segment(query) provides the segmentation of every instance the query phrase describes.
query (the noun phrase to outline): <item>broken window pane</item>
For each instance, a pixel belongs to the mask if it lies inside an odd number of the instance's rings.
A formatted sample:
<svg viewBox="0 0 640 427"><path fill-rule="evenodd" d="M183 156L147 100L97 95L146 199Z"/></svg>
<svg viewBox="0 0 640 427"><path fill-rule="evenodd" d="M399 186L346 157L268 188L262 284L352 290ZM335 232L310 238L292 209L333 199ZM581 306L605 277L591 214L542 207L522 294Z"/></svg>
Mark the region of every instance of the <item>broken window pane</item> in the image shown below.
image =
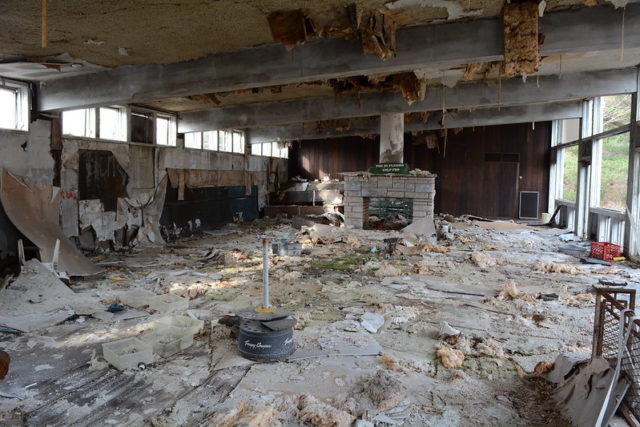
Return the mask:
<svg viewBox="0 0 640 427"><path fill-rule="evenodd" d="M185 147L186 148L200 149L202 145L202 133L200 132L192 132L188 133L185 133L185 137L184 141Z"/></svg>
<svg viewBox="0 0 640 427"><path fill-rule="evenodd" d="M102 139L106 139L120 141L127 141L127 117L126 110L122 108L112 107L104 107L99 109L100 119L100 130L99 137Z"/></svg>
<svg viewBox="0 0 640 427"><path fill-rule="evenodd" d="M602 140L601 176L600 179L600 207L620 210L624 210L626 205L627 182L628 170L629 138L629 133L620 134Z"/></svg>
<svg viewBox="0 0 640 427"><path fill-rule="evenodd" d="M63 134L83 137L96 138L96 130L95 123L96 113L95 109L91 108L89 109L84 109L64 111L62 115L63 127Z"/></svg>
<svg viewBox="0 0 640 427"><path fill-rule="evenodd" d="M131 138L132 142L148 143L151 144L154 142L154 120L153 113L137 111L131 111Z"/></svg>
<svg viewBox="0 0 640 427"><path fill-rule="evenodd" d="M578 165L578 156L579 148L578 144L573 146L562 149L563 155L563 178L562 199L570 201L576 201Z"/></svg>

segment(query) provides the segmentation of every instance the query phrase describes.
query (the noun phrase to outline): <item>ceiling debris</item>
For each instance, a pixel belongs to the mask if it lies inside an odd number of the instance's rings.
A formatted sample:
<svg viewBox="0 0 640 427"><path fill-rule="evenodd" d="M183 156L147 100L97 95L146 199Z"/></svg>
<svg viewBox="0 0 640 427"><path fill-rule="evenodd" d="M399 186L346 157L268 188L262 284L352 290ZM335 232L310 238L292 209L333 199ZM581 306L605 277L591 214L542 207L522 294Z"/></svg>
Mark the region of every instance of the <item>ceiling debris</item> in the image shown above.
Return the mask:
<svg viewBox="0 0 640 427"><path fill-rule="evenodd" d="M352 15L352 19L355 23L355 32L362 45L364 54L375 54L383 60L388 59L395 54L396 42L396 33L397 25L392 18L377 10L363 9L355 5L350 8Z"/></svg>
<svg viewBox="0 0 640 427"><path fill-rule="evenodd" d="M480 71L484 67L484 63L472 63L466 65L463 77L464 80L467 81L473 80L476 73Z"/></svg>
<svg viewBox="0 0 640 427"><path fill-rule="evenodd" d="M276 42L282 43L288 50L313 38L340 37L349 40L357 39L361 44L364 54L375 54L383 60L390 58L395 52L396 34L397 25L392 17L377 9L364 8L357 4L353 4L342 8L327 8L320 10L299 9L293 10L280 10L269 13L267 17L273 38Z"/></svg>
<svg viewBox="0 0 640 427"><path fill-rule="evenodd" d="M539 44L538 13L538 4L535 2L523 2L521 3L509 3L505 4L503 12L504 54L504 74L509 77L520 75L532 74L538 71L540 64Z"/></svg>
<svg viewBox="0 0 640 427"><path fill-rule="evenodd" d="M349 77L329 80L328 83L333 88L335 95L348 94L357 94L368 91L393 92L401 92L406 102L410 105L417 101L423 100L426 93L426 80L418 78L414 72L405 72L390 75L362 76Z"/></svg>
<svg viewBox="0 0 640 427"><path fill-rule="evenodd" d="M268 14L267 18L274 40L284 45L287 50L292 49L297 44L303 43L309 39L313 34L307 34L307 23L308 19L300 8L296 10L281 10L272 12Z"/></svg>

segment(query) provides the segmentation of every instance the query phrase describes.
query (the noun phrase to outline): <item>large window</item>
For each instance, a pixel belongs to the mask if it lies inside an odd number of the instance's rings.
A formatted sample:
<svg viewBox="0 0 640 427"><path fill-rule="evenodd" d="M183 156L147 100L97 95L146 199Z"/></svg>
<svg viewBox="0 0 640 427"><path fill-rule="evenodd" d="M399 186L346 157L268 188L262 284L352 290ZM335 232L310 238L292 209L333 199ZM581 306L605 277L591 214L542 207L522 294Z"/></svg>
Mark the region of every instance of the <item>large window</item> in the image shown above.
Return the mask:
<svg viewBox="0 0 640 427"><path fill-rule="evenodd" d="M63 134L82 137L95 138L96 136L96 111L93 107L92 108L84 109L65 111L62 114Z"/></svg>
<svg viewBox="0 0 640 427"><path fill-rule="evenodd" d="M0 84L0 128L7 129L24 131L28 131L29 97L29 90L28 85L15 82L5 81Z"/></svg>

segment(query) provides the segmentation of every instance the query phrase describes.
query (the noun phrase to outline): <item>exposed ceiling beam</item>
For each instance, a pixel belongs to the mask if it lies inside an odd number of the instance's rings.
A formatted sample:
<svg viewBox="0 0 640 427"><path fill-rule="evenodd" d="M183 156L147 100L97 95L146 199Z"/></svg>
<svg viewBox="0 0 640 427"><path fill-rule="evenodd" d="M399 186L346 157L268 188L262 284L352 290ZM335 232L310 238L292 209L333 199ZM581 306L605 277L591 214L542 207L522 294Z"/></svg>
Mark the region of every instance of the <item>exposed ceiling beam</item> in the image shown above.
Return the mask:
<svg viewBox="0 0 640 427"><path fill-rule="evenodd" d="M164 98L285 84L323 80L337 77L389 73L424 68L437 70L473 63L502 60L503 53L502 18L491 18L474 21L409 27L398 30L396 56L384 62L374 55L363 55L361 48L357 43L340 39L321 40L298 46L289 52L281 45L268 45L213 55L202 59L163 65L124 66L111 70L40 83L38 110L45 111L78 108L98 105L135 103ZM580 54L621 48L622 10L607 5L573 11L546 13L540 22L540 31L546 36L540 52L542 56ZM628 4L624 13L624 44L625 48L640 47L640 4Z"/></svg>
<svg viewBox="0 0 640 427"><path fill-rule="evenodd" d="M180 132L185 132L218 129L247 128L300 122L372 116L377 116L384 112L412 112L435 111L446 109L463 109L504 106L583 99L590 97L614 94L631 93L637 90L637 68L566 74L561 76L544 76L528 79L524 82L519 78L504 80L500 83L489 86L482 83L461 84L453 88L439 87L428 88L425 99L408 105L401 94L373 92L360 94L359 98L352 96L308 98L302 99L219 108L182 114L178 127Z"/></svg>
<svg viewBox="0 0 640 427"><path fill-rule="evenodd" d="M505 107L501 108L487 108L472 110L450 111L446 113L443 126L441 112L434 112L429 115L426 122L416 121L405 123L405 132L472 127L537 122L581 117L582 111L582 101L577 101L562 102ZM380 128L379 118L375 117L362 118L349 120L348 129L342 129L345 124L339 123L337 130L335 124L312 122L249 129L249 143L255 144L264 142L320 139L362 135L379 134Z"/></svg>

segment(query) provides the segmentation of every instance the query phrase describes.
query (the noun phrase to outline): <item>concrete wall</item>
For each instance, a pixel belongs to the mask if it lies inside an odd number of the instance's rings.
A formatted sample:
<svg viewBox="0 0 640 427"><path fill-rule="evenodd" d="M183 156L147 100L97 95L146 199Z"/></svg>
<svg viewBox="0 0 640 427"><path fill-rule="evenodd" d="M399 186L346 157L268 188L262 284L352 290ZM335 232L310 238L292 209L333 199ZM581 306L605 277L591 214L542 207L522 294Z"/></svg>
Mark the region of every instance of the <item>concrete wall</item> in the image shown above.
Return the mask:
<svg viewBox="0 0 640 427"><path fill-rule="evenodd" d="M180 147L162 147L144 144L137 144L81 138L72 138L64 137L63 141L61 177L61 186L63 191L62 214L62 224L65 234L70 237L78 236L85 247L91 247L90 238L83 234L81 229L86 229L90 224L96 232L97 239L103 241L110 240L116 232L124 227L142 227L142 216L136 206L143 206L155 195L156 189L166 175L167 168L183 170L187 173L192 170L205 171L251 171L258 172L256 180L252 184L258 188L258 205L261 209L266 203L270 183L282 181L287 177L287 159L275 159L232 153L187 149ZM79 150L95 150L110 151L128 175L127 198L118 201L118 207L116 213L105 210L98 200L90 202L80 201L79 186ZM194 213L193 224L199 222ZM162 212L162 206L157 214L158 218ZM177 144L182 145L180 139Z"/></svg>
<svg viewBox="0 0 640 427"><path fill-rule="evenodd" d="M38 120L30 124L29 132L24 132L5 130L0 129L0 168L6 168L13 174L22 177L28 178L37 184L52 185L54 174L54 160L50 152L51 136L51 120Z"/></svg>

